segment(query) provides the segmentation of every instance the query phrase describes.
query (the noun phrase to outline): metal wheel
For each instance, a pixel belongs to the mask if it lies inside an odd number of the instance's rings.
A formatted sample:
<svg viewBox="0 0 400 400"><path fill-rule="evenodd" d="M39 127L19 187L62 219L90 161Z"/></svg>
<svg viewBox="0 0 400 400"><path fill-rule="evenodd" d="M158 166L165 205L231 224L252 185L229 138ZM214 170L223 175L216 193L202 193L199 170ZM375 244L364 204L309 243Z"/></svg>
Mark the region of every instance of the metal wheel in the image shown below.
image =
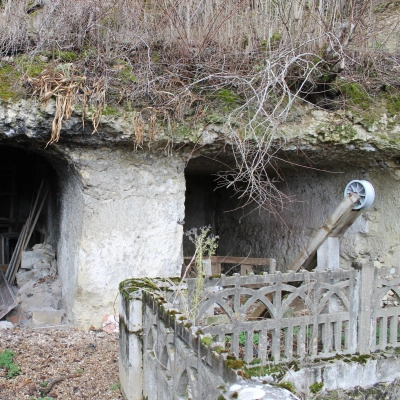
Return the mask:
<svg viewBox="0 0 400 400"><path fill-rule="evenodd" d="M346 187L344 192L344 196L346 196L350 193L357 193L360 197L359 201L354 205L353 209L356 210L363 209L367 208L371 206L374 200L375 196L375 192L374 188L371 183L365 180L354 180L349 182Z"/></svg>

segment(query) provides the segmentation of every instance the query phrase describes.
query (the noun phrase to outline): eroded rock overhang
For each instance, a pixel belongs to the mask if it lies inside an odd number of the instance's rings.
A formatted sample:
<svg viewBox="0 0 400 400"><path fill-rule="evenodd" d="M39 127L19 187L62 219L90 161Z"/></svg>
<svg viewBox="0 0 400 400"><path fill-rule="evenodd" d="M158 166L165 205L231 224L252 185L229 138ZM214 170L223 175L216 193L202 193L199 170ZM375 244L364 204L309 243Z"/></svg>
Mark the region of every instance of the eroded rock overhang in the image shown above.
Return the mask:
<svg viewBox="0 0 400 400"><path fill-rule="evenodd" d="M219 252L233 256L274 257L278 262L278 269L284 270L340 201L347 182L353 179L365 179L372 182L377 192L375 203L349 231L341 242L341 261L345 267L359 254L368 255L375 261L390 264L400 256L400 224L396 217L400 211L398 202L400 142L397 138L399 127L383 115L380 119L367 126L345 112L328 112L306 107L291 117L271 143L274 159L270 171L280 177L276 182L283 193L291 198L279 212L260 211L251 206L240 208L240 202L229 189L223 188L214 192L214 173L223 165L234 168L231 146L230 130L222 123L205 123L194 126L178 124L174 127L158 126L152 142L147 141L145 124L144 142L139 146L128 114L121 112L103 116L98 132L93 135L89 120L83 125L79 111L64 123L59 142L45 147L50 135L54 105L50 102L44 110L32 101L22 100L15 104L3 103L0 107L0 146L17 147L45 158L56 171L59 182L59 232L57 240L58 270L62 283L63 301L70 324L83 328L99 325L104 315L113 313L119 282L127 278L147 276L179 276L182 260L182 239L184 229L191 229L190 222L213 225L220 237ZM191 208L187 191L185 212L185 192L187 185L199 188L195 176L209 179L214 202L197 203ZM193 218L207 208L209 217Z"/></svg>

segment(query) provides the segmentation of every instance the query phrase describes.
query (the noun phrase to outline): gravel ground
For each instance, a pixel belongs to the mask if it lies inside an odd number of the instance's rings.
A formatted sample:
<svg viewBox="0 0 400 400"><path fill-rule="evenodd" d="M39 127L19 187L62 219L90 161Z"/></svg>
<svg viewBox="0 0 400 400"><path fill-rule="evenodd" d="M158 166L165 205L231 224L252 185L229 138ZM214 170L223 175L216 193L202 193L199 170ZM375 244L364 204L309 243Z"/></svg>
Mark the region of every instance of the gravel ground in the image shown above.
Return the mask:
<svg viewBox="0 0 400 400"><path fill-rule="evenodd" d="M119 389L118 376L118 334L109 334L97 331L82 332L70 329L57 331L53 330L40 331L36 330L14 328L13 330L0 330L0 355L9 348L14 354L13 362L20 368L20 373L13 377L7 378L7 369L0 367L0 400L28 399L32 400L43 399L93 399L97 400L108 399L112 400L123 399Z"/></svg>

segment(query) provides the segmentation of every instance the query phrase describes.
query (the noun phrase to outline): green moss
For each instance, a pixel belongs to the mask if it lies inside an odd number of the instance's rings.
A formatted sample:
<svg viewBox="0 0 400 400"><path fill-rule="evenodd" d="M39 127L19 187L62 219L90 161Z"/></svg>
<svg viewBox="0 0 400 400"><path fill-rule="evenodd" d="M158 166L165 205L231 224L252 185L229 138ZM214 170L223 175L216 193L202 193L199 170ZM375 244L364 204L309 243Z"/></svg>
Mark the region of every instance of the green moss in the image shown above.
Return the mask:
<svg viewBox="0 0 400 400"><path fill-rule="evenodd" d="M399 114L400 112L400 94L396 93L398 94L389 94L385 96L386 98L386 106L388 113L389 116L393 116Z"/></svg>
<svg viewBox="0 0 400 400"><path fill-rule="evenodd" d="M249 367L245 367L244 370L245 374L250 377L262 376L269 375L274 377L274 379L278 380L282 379L282 378L286 372L287 372L288 368L286 365L282 364L276 364L274 365L259 366Z"/></svg>
<svg viewBox="0 0 400 400"><path fill-rule="evenodd" d="M281 39L282 35L278 32L274 32L271 36L269 40L271 48L273 49L277 47Z"/></svg>
<svg viewBox="0 0 400 400"><path fill-rule="evenodd" d="M238 101L238 97L235 93L230 90L226 89L222 89L218 91L216 95L218 99L222 101L224 103L232 105L236 103Z"/></svg>
<svg viewBox="0 0 400 400"><path fill-rule="evenodd" d="M189 126L184 123L178 123L175 127L173 131L173 136L182 138L185 137L191 137L193 132L193 131Z"/></svg>
<svg viewBox="0 0 400 400"><path fill-rule="evenodd" d="M226 399L223 395L219 395L217 399L218 400L226 400Z"/></svg>
<svg viewBox="0 0 400 400"><path fill-rule="evenodd" d="M155 63L159 63L161 60L160 55L158 51L152 51L151 56L151 60Z"/></svg>
<svg viewBox="0 0 400 400"><path fill-rule="evenodd" d="M225 118L222 115L218 114L207 114L204 119L206 123L208 123L216 125L220 125L224 123L225 122Z"/></svg>
<svg viewBox="0 0 400 400"><path fill-rule="evenodd" d="M310 391L314 394L315 394L321 391L322 390L324 385L323 382L316 382L310 386Z"/></svg>
<svg viewBox="0 0 400 400"><path fill-rule="evenodd" d="M58 53L58 57L61 61L66 62L71 62L77 60L78 56L75 52L67 51L59 51Z"/></svg>
<svg viewBox="0 0 400 400"><path fill-rule="evenodd" d="M219 354L225 353L229 352L229 350L222 347L217 347L212 350L216 352Z"/></svg>
<svg viewBox="0 0 400 400"><path fill-rule="evenodd" d="M13 100L18 98L18 94L16 92L14 88L14 84L19 80L20 76L18 72L15 67L8 64L4 64L0 66L0 100L4 100L6 101Z"/></svg>
<svg viewBox="0 0 400 400"><path fill-rule="evenodd" d="M210 346L213 342L212 338L207 336L206 336L201 339L201 343L206 346Z"/></svg>
<svg viewBox="0 0 400 400"><path fill-rule="evenodd" d="M356 138L358 133L352 125L348 124L343 124L334 126L326 124L324 124L319 127L319 129L317 133L322 141L335 142L348 142Z"/></svg>
<svg viewBox="0 0 400 400"><path fill-rule="evenodd" d="M350 361L360 363L358 364L365 365L367 362L371 357L371 355L361 355L357 354L359 355L352 356L350 360Z"/></svg>
<svg viewBox="0 0 400 400"><path fill-rule="evenodd" d="M116 117L120 115L120 114L119 110L115 107L114 107L107 105L106 105L102 111L102 115L105 116Z"/></svg>
<svg viewBox="0 0 400 400"><path fill-rule="evenodd" d="M300 367L297 361L295 360L293 360L287 364L288 369L290 370L290 369L296 372L300 370Z"/></svg>
<svg viewBox="0 0 400 400"><path fill-rule="evenodd" d="M228 359L225 361L225 365L230 369L239 369L243 368L245 364L244 361L237 359Z"/></svg>
<svg viewBox="0 0 400 400"><path fill-rule="evenodd" d="M362 86L356 83L345 83L340 85L339 84L339 89L342 94L348 99L350 105L358 107L364 110L369 109L372 103L372 99L371 98L366 91Z"/></svg>
<svg viewBox="0 0 400 400"><path fill-rule="evenodd" d="M154 291L158 290L158 288L151 278L137 278L133 279L128 279L121 282L119 286L119 290L121 294L125 299L129 300L129 297L130 293L137 291L140 289L146 289L150 291Z"/></svg>
<svg viewBox="0 0 400 400"><path fill-rule="evenodd" d="M335 127L332 132L335 136L335 134L339 135L339 136L341 140L346 140L344 139L350 140L357 136L357 132L352 125L341 125Z"/></svg>
<svg viewBox="0 0 400 400"><path fill-rule="evenodd" d="M15 59L15 65L18 70L30 77L36 77L43 72L44 69L48 66L48 62L44 61L38 56L33 57L29 57L25 55L21 55Z"/></svg>
<svg viewBox="0 0 400 400"><path fill-rule="evenodd" d="M295 386L292 382L288 381L279 382L279 383L275 385L277 386L288 390L294 394L296 394L296 391Z"/></svg>
<svg viewBox="0 0 400 400"><path fill-rule="evenodd" d="M137 79L132 70L130 67L126 67L122 69L121 69L118 74L121 79L125 82L136 82Z"/></svg>

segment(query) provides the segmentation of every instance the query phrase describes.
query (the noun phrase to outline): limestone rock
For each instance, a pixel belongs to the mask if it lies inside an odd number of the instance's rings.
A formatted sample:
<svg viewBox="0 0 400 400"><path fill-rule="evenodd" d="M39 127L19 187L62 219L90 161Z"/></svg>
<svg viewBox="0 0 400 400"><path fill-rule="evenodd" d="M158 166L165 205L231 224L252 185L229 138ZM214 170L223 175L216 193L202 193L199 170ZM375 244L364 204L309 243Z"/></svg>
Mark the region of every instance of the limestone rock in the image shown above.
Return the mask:
<svg viewBox="0 0 400 400"><path fill-rule="evenodd" d="M16 295L20 305L13 313L16 315L21 314L25 316L30 316L32 311L49 307L55 310L60 309L62 295L61 294L61 282L57 275L57 263L55 259L55 253L51 245L47 244L36 244L31 251L23 251L22 264L21 268L17 274L17 284L19 289Z"/></svg>
<svg viewBox="0 0 400 400"><path fill-rule="evenodd" d="M45 308L33 311L32 316L32 322L34 326L55 325L61 325L62 318L65 312L64 310L57 310L50 307Z"/></svg>

